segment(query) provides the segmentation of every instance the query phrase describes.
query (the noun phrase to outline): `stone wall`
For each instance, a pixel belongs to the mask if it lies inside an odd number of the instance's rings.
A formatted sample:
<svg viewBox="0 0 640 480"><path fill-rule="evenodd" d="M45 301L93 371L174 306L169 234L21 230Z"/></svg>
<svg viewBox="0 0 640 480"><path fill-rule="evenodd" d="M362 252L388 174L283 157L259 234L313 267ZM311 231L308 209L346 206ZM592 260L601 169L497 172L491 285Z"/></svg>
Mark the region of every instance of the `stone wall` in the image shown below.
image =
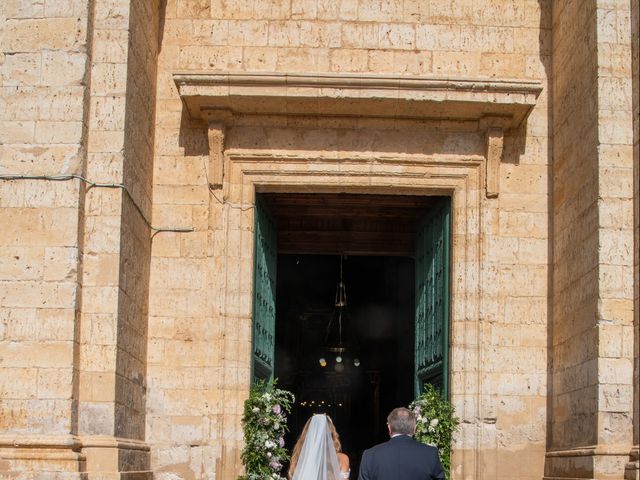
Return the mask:
<svg viewBox="0 0 640 480"><path fill-rule="evenodd" d="M123 188L91 188L86 195L86 225L83 239L79 409L79 429L87 462L87 471L149 472L149 448L145 443L146 373L149 270L152 233L151 207L154 106L160 11L159 2L95 2L92 29L91 95L86 176L102 183L118 185Z"/></svg>
<svg viewBox="0 0 640 480"><path fill-rule="evenodd" d="M565 2L553 8L553 234L553 304L551 329L551 377L549 450L546 474L547 478L602 478L621 474L628 457L625 447L631 440L633 383L633 230L632 136L629 5L604 2Z"/></svg>
<svg viewBox="0 0 640 480"><path fill-rule="evenodd" d="M48 472L64 479L84 470L91 472L148 471L148 447L144 444L147 306L151 232L149 226L151 194L155 88L160 10L158 3L120 1L24 2L8 1L1 6L4 25L2 75L2 175L26 175L30 179L3 179L0 212L6 225L12 226L1 242L11 255L2 257L2 321L0 329L2 401L0 415L2 460L1 469L16 475L39 475Z"/></svg>
<svg viewBox="0 0 640 480"><path fill-rule="evenodd" d="M595 5L589 1L589 9L575 3L553 9L554 30L553 41L553 62L555 72L553 83L553 204L553 323L551 330L553 377L551 403L554 414L551 421L550 444L554 447L567 447L578 444L591 445L596 441L595 423L587 419L597 411L596 379L589 380L589 360L597 356L597 352L574 348L576 342L596 348L593 325L597 307L597 184L597 88L595 42ZM582 431L567 426L573 423L584 426Z"/></svg>
<svg viewBox="0 0 640 480"><path fill-rule="evenodd" d="M234 479L242 471L240 413L249 388L252 310L254 201L256 189L405 194L453 195L451 393L462 424L454 447L453 478L619 478L638 479L638 381L639 360L638 305L638 1L460 0L225 1L221 0L96 0L38 1L6 0L0 6L3 34L0 61L0 248L0 476L24 478L134 477ZM237 114L225 129L213 131L185 110L173 74L185 72L258 72L411 75L446 78L539 80L544 87L526 124L505 134L498 195L486 195L487 140L479 122ZM225 174L222 189L209 186L214 174L209 142L222 141Z"/></svg>
<svg viewBox="0 0 640 480"><path fill-rule="evenodd" d="M634 415L633 426L634 436L633 440L634 446L631 455L631 461L627 468L627 479L634 480L640 480L640 384L638 380L640 376L640 2L636 0L631 0L632 47L633 107L633 138L634 148L633 152L634 184L634 218L635 232L634 253L635 257L634 280L634 325L635 337L634 356L635 360L634 371L635 379L633 411Z"/></svg>
<svg viewBox="0 0 640 480"><path fill-rule="evenodd" d="M154 221L197 230L187 234L165 234L154 239L150 291L148 440L152 447L152 465L159 478L175 475L234 479L240 468L242 402L248 393L251 319L253 184L230 179L223 190L208 192L209 156L206 127L199 125L185 113L172 76L175 72L246 71L311 73L316 72L536 79L546 82L550 53L550 3L537 1L465 2L269 2L168 2L159 64L154 197ZM465 251L471 265L485 264L480 277L459 279L460 286L480 280L483 288L454 299L453 398L465 421L458 443L454 467L459 478L502 476L534 479L542 476L545 444L546 378L548 155L547 91L543 92L525 128L506 136L500 196L490 201L471 193L482 206L467 228L481 231ZM384 142L404 135L422 172L459 156L475 161L483 156L483 138L477 133L444 133L448 127L434 123L420 127L391 122L342 122L342 128L313 118L288 122L281 118L245 119L226 132L228 155L262 154L275 159L305 152L311 176L288 180L300 188L306 182L313 184L324 169L327 175L346 166L349 156L376 158L395 152L405 159L401 141L397 151ZM379 194L384 188L356 175L341 179L343 187ZM411 168L399 165L387 181L400 182ZM346 159L320 163L310 160L325 155ZM481 298L476 310L467 299L476 295ZM274 162L273 172L294 167ZM339 139L338 143L322 142L323 138Z"/></svg>
<svg viewBox="0 0 640 480"><path fill-rule="evenodd" d="M147 337L149 278L151 255L151 237L156 231L149 228L141 214L134 205L138 205L146 217L150 219L152 194L156 80L157 74L157 58L160 36L160 1L150 2L131 2L129 53L127 61L127 102L124 128L125 134L123 176L124 183L131 188L131 200L123 205L122 217L127 220L121 233L121 249L119 287L121 291L118 308L119 316L119 348L121 352L116 369L121 385L116 384L116 391L120 391L122 396L117 403L116 422L118 437L145 439Z"/></svg>
<svg viewBox="0 0 640 480"><path fill-rule="evenodd" d="M12 180L3 179L0 183L0 219L2 223L0 271L0 459L0 470L78 471L82 466L72 434L77 430L77 376L78 332L76 319L79 273L78 233L81 228L80 181ZM0 11L3 33L0 69L2 80L0 95L0 175L66 175L80 172L84 159L86 113L85 108L88 35L87 26L89 12L85 2L3 2Z"/></svg>

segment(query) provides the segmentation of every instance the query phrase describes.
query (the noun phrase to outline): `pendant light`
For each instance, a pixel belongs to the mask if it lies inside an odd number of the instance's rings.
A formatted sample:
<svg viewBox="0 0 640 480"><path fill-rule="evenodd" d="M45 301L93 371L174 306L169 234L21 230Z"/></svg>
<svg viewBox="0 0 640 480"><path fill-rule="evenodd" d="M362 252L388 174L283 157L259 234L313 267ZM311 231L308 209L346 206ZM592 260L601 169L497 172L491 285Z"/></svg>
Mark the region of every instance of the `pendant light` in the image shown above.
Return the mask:
<svg viewBox="0 0 640 480"><path fill-rule="evenodd" d="M343 275L343 257L341 254L340 259L340 277L336 289L333 313L328 323L325 340L326 350L326 356L319 357L319 364L321 368L325 368L331 363L334 370L339 373L344 372L346 364L352 365L356 368L360 366L360 361L357 356L352 358L347 350L347 346L343 339L343 322L346 318L347 296ZM335 329L335 336L331 336Z"/></svg>

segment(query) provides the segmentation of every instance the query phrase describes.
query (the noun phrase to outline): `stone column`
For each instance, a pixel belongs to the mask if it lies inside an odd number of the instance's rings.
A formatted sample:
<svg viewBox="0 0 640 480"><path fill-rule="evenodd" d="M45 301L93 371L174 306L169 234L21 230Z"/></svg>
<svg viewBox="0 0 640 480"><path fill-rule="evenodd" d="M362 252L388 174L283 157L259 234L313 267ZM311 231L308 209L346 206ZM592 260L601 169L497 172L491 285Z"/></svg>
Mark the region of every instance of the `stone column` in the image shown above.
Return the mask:
<svg viewBox="0 0 640 480"><path fill-rule="evenodd" d="M25 176L21 179L0 180L0 252L0 428L0 475L4 478L81 478L84 462L76 432L78 329L76 318L78 295L78 242L81 184L70 175L78 172L83 161L85 98L84 79L88 63L87 2L66 2L1 2L2 32L0 111L0 174L8 177ZM54 176L60 181L46 180Z"/></svg>
<svg viewBox="0 0 640 480"><path fill-rule="evenodd" d="M83 236L80 240L82 252L79 362L78 431L89 477L116 478L133 475L137 478L151 477L148 446L145 441L147 334L150 255L153 229L150 222L157 50L160 9L159 2L100 1L94 2L90 23L92 43L92 60L89 78L89 100L87 158L84 176L98 185L89 184L86 194Z"/></svg>
<svg viewBox="0 0 640 480"><path fill-rule="evenodd" d="M626 468L626 480L640 480L640 380L640 320L640 185L640 82L639 78L640 62L640 0L631 0L632 49L633 125L634 213L634 250L635 254L634 267L634 376L635 380L634 387L633 430L634 434L632 450L630 456L630 460Z"/></svg>
<svg viewBox="0 0 640 480"><path fill-rule="evenodd" d="M552 318L550 328L551 361L550 368L551 382L548 445L545 479L573 478L623 478L633 440L633 346L634 342L633 305L633 185L632 122L629 3L612 3L594 0L575 4L561 2L553 4L553 232Z"/></svg>

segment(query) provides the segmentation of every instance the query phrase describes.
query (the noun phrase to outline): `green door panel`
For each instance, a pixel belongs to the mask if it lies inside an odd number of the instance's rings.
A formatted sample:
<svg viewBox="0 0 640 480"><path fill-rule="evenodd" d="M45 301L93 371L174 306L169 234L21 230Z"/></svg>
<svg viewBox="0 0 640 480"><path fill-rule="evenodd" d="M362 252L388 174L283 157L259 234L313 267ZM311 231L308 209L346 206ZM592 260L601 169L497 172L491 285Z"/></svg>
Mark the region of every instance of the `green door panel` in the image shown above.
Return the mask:
<svg viewBox="0 0 640 480"><path fill-rule="evenodd" d="M254 382L272 379L274 368L275 333L276 268L277 264L277 231L274 223L269 215L265 204L262 198L256 193L255 224L254 277L252 357L252 377Z"/></svg>
<svg viewBox="0 0 640 480"><path fill-rule="evenodd" d="M416 277L415 316L415 393L417 397L422 391L424 384L429 383L437 387L447 399L449 393L448 376L449 364L449 287L451 198L442 196L420 222L416 235L415 271Z"/></svg>

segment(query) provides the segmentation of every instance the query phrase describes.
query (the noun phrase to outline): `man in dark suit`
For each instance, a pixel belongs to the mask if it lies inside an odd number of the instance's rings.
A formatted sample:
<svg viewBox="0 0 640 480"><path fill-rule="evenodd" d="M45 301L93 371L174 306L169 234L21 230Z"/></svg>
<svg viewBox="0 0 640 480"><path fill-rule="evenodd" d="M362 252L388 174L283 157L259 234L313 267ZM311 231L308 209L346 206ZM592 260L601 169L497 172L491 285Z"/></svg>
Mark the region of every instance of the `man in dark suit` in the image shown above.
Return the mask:
<svg viewBox="0 0 640 480"><path fill-rule="evenodd" d="M445 476L439 458L437 448L420 443L412 437L415 432L416 422L414 415L408 408L396 408L388 415L387 423L391 439L364 451L360 466L358 480L444 480Z"/></svg>

